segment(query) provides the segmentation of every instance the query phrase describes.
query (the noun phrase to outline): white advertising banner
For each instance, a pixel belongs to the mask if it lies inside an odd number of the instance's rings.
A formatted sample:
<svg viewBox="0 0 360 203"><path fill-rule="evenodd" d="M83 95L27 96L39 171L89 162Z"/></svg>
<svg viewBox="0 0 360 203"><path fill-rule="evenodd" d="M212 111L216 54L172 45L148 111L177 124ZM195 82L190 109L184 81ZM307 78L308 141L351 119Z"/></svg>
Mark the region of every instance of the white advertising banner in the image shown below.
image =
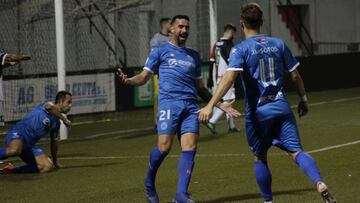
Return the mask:
<svg viewBox="0 0 360 203"><path fill-rule="evenodd" d="M113 73L103 73L99 74L80 75L72 76L66 76L66 90L70 92L73 96L73 100L72 109L69 114L75 114L90 113L108 111L114 111L116 107L115 104L115 85ZM46 100L54 101L55 96L57 92L57 77L52 77L48 78L44 78L11 80L4 81L5 99L5 121L19 120L27 113L39 103Z"/></svg>

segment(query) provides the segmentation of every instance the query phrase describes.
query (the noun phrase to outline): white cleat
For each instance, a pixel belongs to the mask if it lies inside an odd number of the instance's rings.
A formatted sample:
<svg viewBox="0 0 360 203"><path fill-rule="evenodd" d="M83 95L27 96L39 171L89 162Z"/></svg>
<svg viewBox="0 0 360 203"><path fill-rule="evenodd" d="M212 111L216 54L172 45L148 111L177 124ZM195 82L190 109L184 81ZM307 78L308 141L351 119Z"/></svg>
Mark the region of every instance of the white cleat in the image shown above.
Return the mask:
<svg viewBox="0 0 360 203"><path fill-rule="evenodd" d="M321 182L318 182L317 185L317 189L320 194L322 197L325 203L337 203L337 201L335 197L329 192L328 188L325 183Z"/></svg>

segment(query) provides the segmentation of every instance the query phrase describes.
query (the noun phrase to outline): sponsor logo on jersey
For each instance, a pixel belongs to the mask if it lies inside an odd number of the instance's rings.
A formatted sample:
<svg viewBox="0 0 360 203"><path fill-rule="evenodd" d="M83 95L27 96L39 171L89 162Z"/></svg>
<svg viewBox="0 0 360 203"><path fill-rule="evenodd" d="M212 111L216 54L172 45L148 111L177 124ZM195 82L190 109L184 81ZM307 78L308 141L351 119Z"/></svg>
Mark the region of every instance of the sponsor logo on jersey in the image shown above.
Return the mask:
<svg viewBox="0 0 360 203"><path fill-rule="evenodd" d="M168 63L170 67L174 67L178 65L187 66L185 67L190 67L194 68L195 66L195 64L188 61L174 59L170 59L169 58Z"/></svg>

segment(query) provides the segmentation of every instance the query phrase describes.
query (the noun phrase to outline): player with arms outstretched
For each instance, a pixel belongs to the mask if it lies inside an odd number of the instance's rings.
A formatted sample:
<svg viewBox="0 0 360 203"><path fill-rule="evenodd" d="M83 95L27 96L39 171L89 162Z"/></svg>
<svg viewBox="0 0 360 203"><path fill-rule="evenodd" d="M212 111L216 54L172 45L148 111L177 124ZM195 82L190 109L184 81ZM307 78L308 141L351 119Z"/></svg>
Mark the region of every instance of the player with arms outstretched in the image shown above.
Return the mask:
<svg viewBox="0 0 360 203"><path fill-rule="evenodd" d="M158 130L158 139L157 146L150 152L150 161L145 182L146 192L146 197L148 202L155 203L160 202L155 187L155 177L158 169L171 148L175 136L178 135L182 150L179 162L178 169L179 177L177 191L172 202L183 203L190 203L194 202L190 197L188 191L188 187L193 169L199 133L199 122L197 118L199 107L197 103L197 99L198 95L207 100L211 99L211 95L204 86L201 77L201 63L199 55L195 50L186 47L185 44L189 34L189 17L185 15L177 15L172 18L171 25L171 41L161 46L154 47L149 55L144 68L141 73L133 77L129 78L119 69L117 73L121 81L128 85L138 86L146 83L150 78L152 73L158 70L161 77L159 77L159 98L157 132ZM233 111L230 107L226 110L226 106L219 107L230 113L229 109Z"/></svg>
<svg viewBox="0 0 360 203"><path fill-rule="evenodd" d="M5 138L6 147L0 149L0 161L10 157L18 156L27 164L19 167L13 167L10 163L2 169L1 173L36 173L38 172L43 173L51 171L55 168L59 168L57 160L57 146L58 132L60 125L60 119L68 127L70 127L71 123L62 113L67 113L71 110L72 102L72 95L66 91L61 91L56 94L55 103L49 102L43 102L39 104L11 129ZM51 142L50 140L52 160L48 158L48 156L44 154L43 150L36 146L36 143L48 133L50 134Z"/></svg>
<svg viewBox="0 0 360 203"><path fill-rule="evenodd" d="M298 113L300 117L304 116L308 111L308 107L306 95L303 82L297 68L300 64L283 41L279 39L260 34L260 28L263 22L262 11L259 5L254 3L244 5L241 9L241 15L240 20L241 28L245 35L246 40L234 47L231 52L229 62L229 67L209 104L200 111L199 118L202 122L207 122L214 106L232 85L239 72L241 72L246 99L246 130L248 143L255 157L254 167L256 179L260 192L266 203L272 202L272 195L271 186L272 178L270 170L267 163L267 151L273 145L285 150L306 175L309 177L314 184L326 203L337 203L336 199L331 195L320 174L317 166L313 158L307 153L303 151L295 119L283 89L284 72L289 72L294 83L300 99L298 107Z"/></svg>

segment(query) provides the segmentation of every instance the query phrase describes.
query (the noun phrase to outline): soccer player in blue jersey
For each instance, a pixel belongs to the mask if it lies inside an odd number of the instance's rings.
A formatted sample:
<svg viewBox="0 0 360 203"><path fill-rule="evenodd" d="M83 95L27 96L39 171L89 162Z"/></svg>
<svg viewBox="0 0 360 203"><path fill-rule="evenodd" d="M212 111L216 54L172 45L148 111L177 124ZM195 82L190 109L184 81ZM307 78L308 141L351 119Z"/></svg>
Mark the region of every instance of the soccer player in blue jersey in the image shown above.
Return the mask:
<svg viewBox="0 0 360 203"><path fill-rule="evenodd" d="M160 19L160 32L155 34L151 40L150 42L150 46L151 48L167 43L170 39L170 35L171 19L166 17ZM154 114L154 119L155 129L157 129L157 122L158 102L158 91L159 93L158 78L159 76L157 70L156 72L155 70L153 79L154 83L154 102L153 106Z"/></svg>
<svg viewBox="0 0 360 203"><path fill-rule="evenodd" d="M157 146L151 151L149 165L145 182L146 192L146 197L148 202L155 203L160 202L155 187L155 177L158 169L171 148L175 135L178 135L182 150L179 162L178 169L179 177L177 191L172 202L183 203L190 203L194 202L190 197L188 191L188 187L193 169L199 132L199 122L197 118L199 107L197 103L198 94L207 101L211 98L211 94L207 90L202 81L201 76L201 63L199 55L196 51L185 46L185 43L188 37L190 28L189 21L189 17L185 15L177 15L172 18L171 25L171 38L168 43L155 47L151 51L142 72L134 77L128 78L119 68L117 73L120 79L124 84L136 86L145 84L149 79L154 71L158 70L161 76L159 79L159 98L157 132L158 130L158 139ZM228 113L231 106L218 106Z"/></svg>
<svg viewBox="0 0 360 203"><path fill-rule="evenodd" d="M10 130L5 139L6 147L0 148L0 161L10 157L18 156L27 164L19 167L14 167L10 165L5 166L1 172L4 173L38 173L36 172L45 173L59 167L57 160L57 144L58 132L60 125L60 119L68 127L72 124L62 113L66 114L70 111L72 104L72 94L66 91L61 91L56 94L55 103L47 102L40 103ZM43 150L36 146L36 142L49 133L50 134L51 142L51 150L52 160L47 157L44 153Z"/></svg>
<svg viewBox="0 0 360 203"><path fill-rule="evenodd" d="M272 202L272 194L271 187L272 177L267 162L267 152L271 145L275 145L287 152L301 169L312 181L323 198L326 203L335 203L336 199L331 195L321 176L314 160L308 153L304 152L301 145L295 118L290 107L283 88L284 72L289 72L297 90L300 100L298 107L298 113L300 117L304 116L308 111L308 107L306 94L303 82L297 68L300 64L293 56L289 49L283 41L279 39L260 34L260 28L263 22L262 11L258 4L251 3L244 5L241 9L241 15L240 20L241 28L245 35L246 39L232 49L229 59L229 67L216 92L211 100L206 107L202 108L199 114L199 119L203 122L207 122L214 106L232 85L238 73L241 73L246 99L246 128L248 144L255 157L254 165L256 180L260 190L261 195L266 202Z"/></svg>

